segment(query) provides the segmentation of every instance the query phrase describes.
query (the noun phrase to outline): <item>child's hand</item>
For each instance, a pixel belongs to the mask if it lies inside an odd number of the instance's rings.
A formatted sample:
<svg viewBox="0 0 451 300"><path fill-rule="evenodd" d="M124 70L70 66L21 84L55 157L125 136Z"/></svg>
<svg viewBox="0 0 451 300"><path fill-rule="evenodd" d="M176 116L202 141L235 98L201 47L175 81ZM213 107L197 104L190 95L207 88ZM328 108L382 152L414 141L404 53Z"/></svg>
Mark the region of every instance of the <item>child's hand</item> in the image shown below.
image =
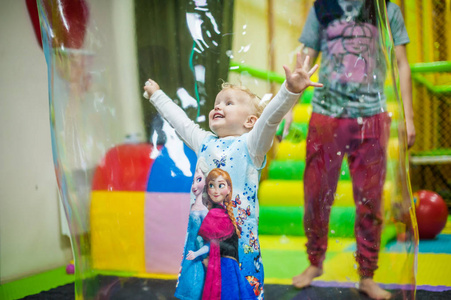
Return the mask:
<svg viewBox="0 0 451 300"><path fill-rule="evenodd" d="M160 90L160 88L158 84L154 81L152 79L148 79L145 84L144 89L145 90L144 97L148 99L152 96L152 94L159 90ZM147 96L146 94L147 92Z"/></svg>
<svg viewBox="0 0 451 300"><path fill-rule="evenodd" d="M301 60L301 53L298 53L297 56L296 66L292 73L288 66L283 66L286 76L286 86L289 91L293 93L299 93L305 90L308 86L318 87L322 87L324 84L313 82L309 79L318 68L318 64L309 70L309 56L306 57L303 63Z"/></svg>

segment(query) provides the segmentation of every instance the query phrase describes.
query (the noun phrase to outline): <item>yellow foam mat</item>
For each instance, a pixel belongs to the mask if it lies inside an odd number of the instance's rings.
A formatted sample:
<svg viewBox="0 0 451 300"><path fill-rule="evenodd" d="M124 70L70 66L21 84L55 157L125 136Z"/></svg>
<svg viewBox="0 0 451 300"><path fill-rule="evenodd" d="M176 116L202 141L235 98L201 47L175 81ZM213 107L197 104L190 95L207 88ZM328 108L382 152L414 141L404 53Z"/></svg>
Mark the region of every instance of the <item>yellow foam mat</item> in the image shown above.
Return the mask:
<svg viewBox="0 0 451 300"><path fill-rule="evenodd" d="M265 283L272 284L283 284L290 285L293 276L300 274L308 265L305 243L306 237L266 236L259 236L265 270ZM348 250L355 243L355 239L329 239L323 275L316 279L320 281L347 282L353 282L357 283L359 279L357 271L358 267L353 252ZM381 250L379 257L379 268L375 273L374 281L385 284L408 284L412 283L414 257L412 253L405 253L385 252ZM436 286L451 286L451 254L443 254L419 253L416 280L417 286L425 285Z"/></svg>
<svg viewBox="0 0 451 300"><path fill-rule="evenodd" d="M442 285L447 286L451 286L451 254L434 254L426 253L424 254L419 254L418 257L417 285L428 285L437 286Z"/></svg>
<svg viewBox="0 0 451 300"><path fill-rule="evenodd" d="M260 247L265 250L277 250L300 251L305 251L306 249L305 245L307 241L307 237L287 236L281 236L261 235L259 238L260 243ZM328 249L333 252L338 251L343 251L349 247L354 243L354 239L346 238L338 238L336 239L329 239L328 244Z"/></svg>
<svg viewBox="0 0 451 300"><path fill-rule="evenodd" d="M302 272L308 265L305 243L307 241L305 237L271 236L265 235L259 237L261 249L262 249L262 257L265 270L265 283L272 284L285 284L290 285L292 277ZM341 253L350 247L354 243L354 239L334 239L330 238L328 242L328 249L329 249L326 260L333 258L337 253Z"/></svg>
<svg viewBox="0 0 451 300"><path fill-rule="evenodd" d="M386 284L410 284L412 281L412 269L413 257L405 253L387 253L381 252L379 256L379 268L375 273L374 281ZM324 273L318 280L326 281L351 282L359 282L359 277L357 271L358 267L353 252L343 252L336 255L331 259L324 262Z"/></svg>

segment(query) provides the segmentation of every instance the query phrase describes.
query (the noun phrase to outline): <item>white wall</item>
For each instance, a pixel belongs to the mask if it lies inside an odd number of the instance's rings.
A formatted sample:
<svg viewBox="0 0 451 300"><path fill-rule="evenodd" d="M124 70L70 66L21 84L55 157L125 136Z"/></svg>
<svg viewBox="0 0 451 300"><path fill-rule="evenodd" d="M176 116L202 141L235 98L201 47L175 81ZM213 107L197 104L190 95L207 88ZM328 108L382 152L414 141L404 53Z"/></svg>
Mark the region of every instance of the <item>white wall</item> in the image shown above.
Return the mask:
<svg viewBox="0 0 451 300"><path fill-rule="evenodd" d="M26 7L25 1L10 1L3 2L0 14L0 165L0 282L3 283L67 264L72 258L69 239L61 234L57 188L53 164L50 135L46 65L44 55L34 35L32 25Z"/></svg>
<svg viewBox="0 0 451 300"><path fill-rule="evenodd" d="M36 39L25 1L5 0L0 11L0 174L0 283L4 283L65 265L73 258L69 239L62 234L60 212L56 180L53 163L50 133L47 69L44 54ZM135 91L137 77L134 40L129 34L134 32L134 8L131 1L113 0L90 1L90 17L92 33L98 40L94 41L102 53L98 55L105 64L107 83L106 100L113 109L114 127L104 128L113 133L115 139L107 141L106 148L117 142L123 142L128 134L138 135L144 139L140 101L141 90ZM99 132L99 128L93 128L92 132L93 136Z"/></svg>

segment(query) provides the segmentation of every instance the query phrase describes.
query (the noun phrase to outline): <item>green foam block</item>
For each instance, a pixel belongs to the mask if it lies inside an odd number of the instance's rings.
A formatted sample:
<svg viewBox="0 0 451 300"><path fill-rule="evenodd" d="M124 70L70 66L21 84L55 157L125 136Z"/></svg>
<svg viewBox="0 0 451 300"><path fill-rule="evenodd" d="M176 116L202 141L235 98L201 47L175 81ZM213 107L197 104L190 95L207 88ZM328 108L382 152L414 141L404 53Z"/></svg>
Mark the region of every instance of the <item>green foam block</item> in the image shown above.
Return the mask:
<svg viewBox="0 0 451 300"><path fill-rule="evenodd" d="M259 234L266 235L305 236L303 225L304 207L268 207L262 206L260 209ZM329 238L354 238L355 207L332 207L329 226ZM396 238L396 228L394 224L386 224L383 229L381 235L381 248L385 247L387 243Z"/></svg>
<svg viewBox="0 0 451 300"><path fill-rule="evenodd" d="M301 236L305 236L303 224L304 211L304 207L287 207L265 206L261 206L260 209L259 230L259 234L265 235L280 235ZM354 235L355 207L332 207L329 226L329 237L346 237L350 238L355 236Z"/></svg>
<svg viewBox="0 0 451 300"><path fill-rule="evenodd" d="M305 161L295 160L273 160L269 167L269 173L268 175L270 179L297 180L303 180L304 171L305 167ZM348 166L346 161L344 160L341 168L339 180L350 180L350 174Z"/></svg>

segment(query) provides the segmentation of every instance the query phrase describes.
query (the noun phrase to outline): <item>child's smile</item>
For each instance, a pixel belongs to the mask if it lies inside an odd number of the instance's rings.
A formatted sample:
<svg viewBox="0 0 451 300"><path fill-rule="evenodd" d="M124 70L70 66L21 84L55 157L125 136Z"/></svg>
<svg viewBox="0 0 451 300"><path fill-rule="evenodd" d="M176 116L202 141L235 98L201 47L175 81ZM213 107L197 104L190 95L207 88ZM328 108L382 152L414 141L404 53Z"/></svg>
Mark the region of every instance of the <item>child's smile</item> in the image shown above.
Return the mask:
<svg viewBox="0 0 451 300"><path fill-rule="evenodd" d="M246 123L251 115L254 113L249 102L251 101L249 97L245 92L230 88L221 91L216 98L215 104L209 115L209 121L210 129L214 132L221 138L229 136L239 136L249 131L253 127L246 127Z"/></svg>

